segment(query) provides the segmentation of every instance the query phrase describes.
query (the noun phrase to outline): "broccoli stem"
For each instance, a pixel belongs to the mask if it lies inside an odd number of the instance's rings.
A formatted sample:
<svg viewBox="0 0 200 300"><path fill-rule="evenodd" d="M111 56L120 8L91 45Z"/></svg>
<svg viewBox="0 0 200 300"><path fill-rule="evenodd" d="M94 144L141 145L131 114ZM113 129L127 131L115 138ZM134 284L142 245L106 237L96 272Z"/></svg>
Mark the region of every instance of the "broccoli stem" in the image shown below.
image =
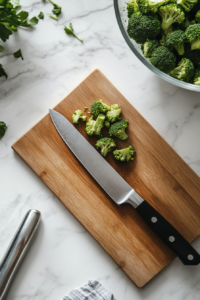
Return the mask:
<svg viewBox="0 0 200 300"><path fill-rule="evenodd" d="M127 139L128 137L128 136L125 131L124 129L124 131L120 133L120 139L123 140Z"/></svg>
<svg viewBox="0 0 200 300"><path fill-rule="evenodd" d="M169 18L165 17L164 19L163 17L162 25L161 26L164 31L165 31L172 25L174 21L173 18Z"/></svg>
<svg viewBox="0 0 200 300"><path fill-rule="evenodd" d="M110 145L108 144L106 145L104 145L106 146L102 148L101 151L101 155L105 157L107 155Z"/></svg>
<svg viewBox="0 0 200 300"><path fill-rule="evenodd" d="M185 51L184 48L184 43L181 43L176 46L174 46L177 51L179 55L183 55Z"/></svg>
<svg viewBox="0 0 200 300"><path fill-rule="evenodd" d="M200 49L200 37L198 37L198 38L194 40L191 44L191 50Z"/></svg>

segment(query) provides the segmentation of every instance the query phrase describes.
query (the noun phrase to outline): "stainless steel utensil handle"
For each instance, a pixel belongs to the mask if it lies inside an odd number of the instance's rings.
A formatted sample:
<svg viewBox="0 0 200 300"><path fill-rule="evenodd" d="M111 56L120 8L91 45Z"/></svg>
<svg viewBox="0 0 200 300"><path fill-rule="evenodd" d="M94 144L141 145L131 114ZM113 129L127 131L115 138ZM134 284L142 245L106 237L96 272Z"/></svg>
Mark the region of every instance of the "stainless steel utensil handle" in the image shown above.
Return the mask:
<svg viewBox="0 0 200 300"><path fill-rule="evenodd" d="M34 237L39 224L41 215L39 211L35 210L29 210L25 216L8 249L0 265L0 300L4 299L6 294L15 275L18 268L24 257L27 252L29 246Z"/></svg>

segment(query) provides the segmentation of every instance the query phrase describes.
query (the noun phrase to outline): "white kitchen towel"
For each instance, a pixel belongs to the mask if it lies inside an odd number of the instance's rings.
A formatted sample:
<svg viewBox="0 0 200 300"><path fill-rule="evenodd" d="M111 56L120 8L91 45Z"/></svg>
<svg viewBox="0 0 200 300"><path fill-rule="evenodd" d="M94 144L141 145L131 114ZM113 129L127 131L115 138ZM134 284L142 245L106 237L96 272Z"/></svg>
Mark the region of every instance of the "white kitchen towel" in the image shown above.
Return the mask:
<svg viewBox="0 0 200 300"><path fill-rule="evenodd" d="M87 284L70 292L68 296L66 296L61 300L115 300L114 295L105 289L97 280L91 279Z"/></svg>

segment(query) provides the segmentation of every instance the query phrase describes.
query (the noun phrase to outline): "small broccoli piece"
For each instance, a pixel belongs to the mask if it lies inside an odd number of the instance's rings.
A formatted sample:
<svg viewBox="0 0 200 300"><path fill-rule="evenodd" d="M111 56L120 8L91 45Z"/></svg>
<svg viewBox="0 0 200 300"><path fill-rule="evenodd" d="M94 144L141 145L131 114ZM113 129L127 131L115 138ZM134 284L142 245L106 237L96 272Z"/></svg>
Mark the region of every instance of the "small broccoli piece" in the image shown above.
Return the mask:
<svg viewBox="0 0 200 300"><path fill-rule="evenodd" d="M172 0L138 0L138 3L140 12L144 14L149 13L156 13L158 10L158 8L165 4L173 2L176 2Z"/></svg>
<svg viewBox="0 0 200 300"><path fill-rule="evenodd" d="M185 11L189 11L197 4L198 0L177 0L177 4L182 6Z"/></svg>
<svg viewBox="0 0 200 300"><path fill-rule="evenodd" d="M159 42L157 41L159 40L151 40L147 39L147 41L141 46L144 56L148 58L149 57L151 57L154 50L160 46Z"/></svg>
<svg viewBox="0 0 200 300"><path fill-rule="evenodd" d="M198 85L200 85L200 68L199 68L195 70L194 78L193 83L193 84Z"/></svg>
<svg viewBox="0 0 200 300"><path fill-rule="evenodd" d="M104 103L103 104L102 100L98 100L94 102L91 107L91 114L96 116L97 117L100 113L104 113L110 110L110 107Z"/></svg>
<svg viewBox="0 0 200 300"><path fill-rule="evenodd" d="M191 79L194 73L194 66L192 62L188 59L186 58L182 58L182 59L179 63L177 67L170 72L171 76L172 76L182 81L189 82L190 82Z"/></svg>
<svg viewBox="0 0 200 300"><path fill-rule="evenodd" d="M110 128L111 125L109 121L105 120L105 124L104 122L105 127Z"/></svg>
<svg viewBox="0 0 200 300"><path fill-rule="evenodd" d="M193 24L195 25L191 25L186 29L185 34L188 41L191 45L191 50L200 49L200 24Z"/></svg>
<svg viewBox="0 0 200 300"><path fill-rule="evenodd" d="M82 116L82 114L83 114L81 110L76 110L72 116L72 120L74 124L78 124L79 123L79 119L83 119L81 120L85 121L87 120L87 116Z"/></svg>
<svg viewBox="0 0 200 300"><path fill-rule="evenodd" d="M0 122L0 138L1 140L4 135L6 131L7 127L5 123L1 121Z"/></svg>
<svg viewBox="0 0 200 300"><path fill-rule="evenodd" d="M116 160L119 160L123 162L129 162L129 161L134 159L133 156L135 153L135 151L132 146L129 146L129 147L119 150L117 150L113 151L114 156Z"/></svg>
<svg viewBox="0 0 200 300"><path fill-rule="evenodd" d="M88 111L88 107L84 107L84 111L85 113L87 109Z"/></svg>
<svg viewBox="0 0 200 300"><path fill-rule="evenodd" d="M90 117L88 122L86 122L86 133L91 136L93 136L94 132L94 127L96 122L97 121L93 120L93 116Z"/></svg>
<svg viewBox="0 0 200 300"><path fill-rule="evenodd" d="M91 136L93 135L97 135L100 136L101 134L101 130L104 126L105 116L104 114L99 114L96 120L97 121L93 120L93 116L91 116L91 117L87 123L86 124L86 133Z"/></svg>
<svg viewBox="0 0 200 300"><path fill-rule="evenodd" d="M165 73L169 73L171 70L175 68L176 64L176 57L170 50L163 46L160 46L154 51L151 58L150 59L151 64L157 68Z"/></svg>
<svg viewBox="0 0 200 300"><path fill-rule="evenodd" d="M200 10L198 11L197 12L195 16L195 21L198 23L200 23Z"/></svg>
<svg viewBox="0 0 200 300"><path fill-rule="evenodd" d="M138 0L129 0L129 2L127 4L127 13L129 19L133 13L139 12L139 7L137 1Z"/></svg>
<svg viewBox="0 0 200 300"><path fill-rule="evenodd" d="M162 24L161 26L163 30L165 30L169 28L172 24L176 22L180 24L181 23L183 22L185 18L185 14L181 6L179 6L175 4L168 4L164 6L161 6L158 11L162 19Z"/></svg>
<svg viewBox="0 0 200 300"><path fill-rule="evenodd" d="M161 24L159 19L157 15L150 14L148 15L143 15L142 13L138 12L139 13L134 13L129 20L127 30L129 37L133 39L138 43L142 44L146 42L148 38L149 39L154 39L159 35L161 28Z"/></svg>
<svg viewBox="0 0 200 300"><path fill-rule="evenodd" d="M101 139L97 141L95 145L97 149L101 148L101 155L105 157L107 154L107 153L112 151L116 146L116 141L111 138L110 138L104 137L106 138L101 138Z"/></svg>
<svg viewBox="0 0 200 300"><path fill-rule="evenodd" d="M166 38L166 46L169 47L174 47L178 53L179 55L183 55L185 51L184 48L185 43L186 39L185 33L183 31L179 30L175 31L174 31L168 34Z"/></svg>
<svg viewBox="0 0 200 300"><path fill-rule="evenodd" d="M186 44L184 57L187 58L192 61L192 62L195 66L200 65L200 49L192 50L191 51L191 46L190 44Z"/></svg>
<svg viewBox="0 0 200 300"><path fill-rule="evenodd" d="M110 129L109 127L109 132L110 136L114 136L120 139L120 140L124 140L128 138L128 136L125 131L126 127L127 129L128 123L127 125L128 121L129 120L122 120L120 121L115 123L111 125Z"/></svg>
<svg viewBox="0 0 200 300"><path fill-rule="evenodd" d="M116 104L112 104L110 108L111 108L110 112L109 110L106 116L106 119L110 122L112 123L118 121L116 120L121 120L121 118L119 117L121 113L120 105Z"/></svg>

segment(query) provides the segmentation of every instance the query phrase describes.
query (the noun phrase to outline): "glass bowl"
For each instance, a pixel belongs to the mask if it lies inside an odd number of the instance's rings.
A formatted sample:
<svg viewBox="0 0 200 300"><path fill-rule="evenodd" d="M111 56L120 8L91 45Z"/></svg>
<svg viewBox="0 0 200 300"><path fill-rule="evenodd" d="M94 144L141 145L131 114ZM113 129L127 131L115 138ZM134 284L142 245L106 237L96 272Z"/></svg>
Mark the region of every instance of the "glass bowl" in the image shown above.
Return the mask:
<svg viewBox="0 0 200 300"><path fill-rule="evenodd" d="M141 45L136 43L135 41L128 36L127 31L128 19L127 15L126 4L127 0L114 0L114 5L116 17L122 34L129 47L130 47L133 52L139 59L142 63L157 75L163 79L177 86L190 90L200 92L200 86L194 85L189 83L183 82L174 78L169 75L164 73L156 68L150 63L149 59L144 57L141 49Z"/></svg>

